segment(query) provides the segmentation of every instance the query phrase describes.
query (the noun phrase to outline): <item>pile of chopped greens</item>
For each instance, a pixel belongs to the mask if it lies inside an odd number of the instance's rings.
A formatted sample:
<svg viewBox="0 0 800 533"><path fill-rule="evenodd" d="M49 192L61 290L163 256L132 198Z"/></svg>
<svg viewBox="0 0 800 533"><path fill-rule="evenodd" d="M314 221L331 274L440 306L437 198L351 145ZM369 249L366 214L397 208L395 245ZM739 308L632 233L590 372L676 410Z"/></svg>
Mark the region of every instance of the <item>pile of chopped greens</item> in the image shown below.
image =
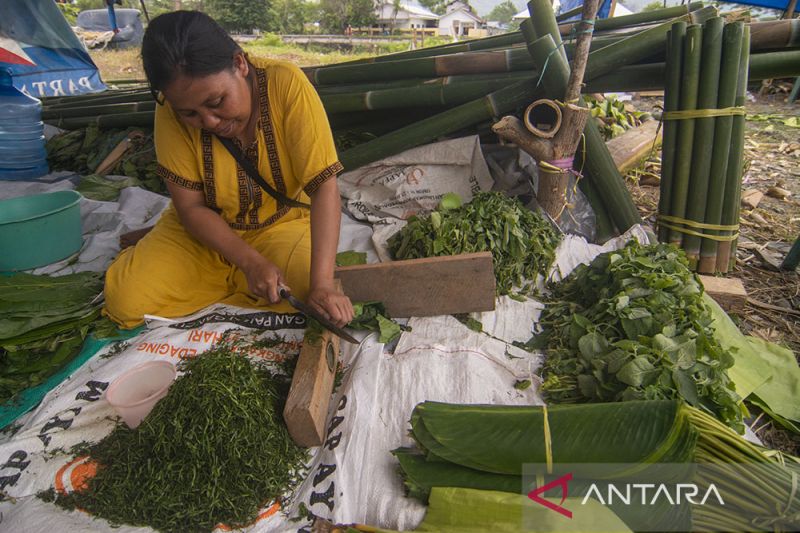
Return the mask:
<svg viewBox="0 0 800 533"><path fill-rule="evenodd" d="M469 204L453 206L443 201L439 208L426 216L412 216L405 227L389 239L388 246L395 259L408 259L488 251L492 253L498 294L509 294L516 285L524 295L533 291L538 273L545 275L554 258L556 248L560 239L556 231L546 219L524 207L519 201L499 192L479 192Z"/></svg>
<svg viewBox="0 0 800 533"><path fill-rule="evenodd" d="M41 383L73 359L80 351L85 338L99 315L100 301L98 297L103 289L102 274L85 272L76 274L55 277L21 273L6 277L0 276L0 402L5 402L23 390Z"/></svg>
<svg viewBox="0 0 800 533"><path fill-rule="evenodd" d="M283 420L282 413L290 382L288 378L273 374L263 363L254 363L241 353L237 342L226 337L209 351L179 363L179 370L185 373L174 382L169 391L136 430L120 424L103 440L77 453L88 454L97 465L97 473L79 493L41 495L68 509L80 508L115 525L126 524L151 527L164 532L211 531L220 523L238 529L254 521L263 507L286 494L295 484L304 467L307 452L293 443Z"/></svg>
<svg viewBox="0 0 800 533"><path fill-rule="evenodd" d="M665 244L646 246L631 241L624 249L599 255L590 265L581 265L563 282L553 285L540 321L543 331L534 343L548 351L543 370L544 383L541 388L553 403L596 402L682 398L691 405L705 410L738 431L743 431L740 400L726 371L734 364L733 356L721 347L714 335L711 315L702 298L703 288L691 270L682 251Z"/></svg>

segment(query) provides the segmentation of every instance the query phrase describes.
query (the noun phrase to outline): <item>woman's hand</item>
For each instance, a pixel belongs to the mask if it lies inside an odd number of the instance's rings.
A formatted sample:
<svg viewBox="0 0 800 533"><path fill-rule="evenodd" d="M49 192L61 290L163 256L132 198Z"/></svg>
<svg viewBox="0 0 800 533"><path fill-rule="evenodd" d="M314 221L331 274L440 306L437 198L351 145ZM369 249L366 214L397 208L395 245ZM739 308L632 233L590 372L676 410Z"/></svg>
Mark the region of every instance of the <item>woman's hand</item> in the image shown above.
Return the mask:
<svg viewBox="0 0 800 533"><path fill-rule="evenodd" d="M285 281L282 273L276 265L262 256L256 254L242 269L246 277L250 291L254 295L262 298L273 304L279 303L281 299L279 292L280 286L285 285Z"/></svg>
<svg viewBox="0 0 800 533"><path fill-rule="evenodd" d="M338 291L332 286L320 285L322 286L312 286L307 299L307 303L329 320L339 327L343 327L353 320L354 313L351 301L347 296Z"/></svg>

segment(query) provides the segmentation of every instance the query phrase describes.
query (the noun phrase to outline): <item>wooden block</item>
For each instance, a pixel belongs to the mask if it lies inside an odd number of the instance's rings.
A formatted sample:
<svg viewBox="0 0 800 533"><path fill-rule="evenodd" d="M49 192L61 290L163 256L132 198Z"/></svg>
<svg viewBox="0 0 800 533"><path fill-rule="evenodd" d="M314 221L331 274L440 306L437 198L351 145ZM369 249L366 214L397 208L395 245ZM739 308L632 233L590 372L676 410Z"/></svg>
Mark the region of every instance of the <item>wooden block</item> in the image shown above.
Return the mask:
<svg viewBox="0 0 800 533"><path fill-rule="evenodd" d="M432 316L493 310L495 302L495 282L491 252L476 253L340 267L336 269L335 276L340 279L345 293L355 302L380 301L385 305L388 314L393 317Z"/></svg>
<svg viewBox="0 0 800 533"><path fill-rule="evenodd" d="M705 288L706 293L713 299L727 312L739 313L743 312L747 301L747 293L740 279L700 275L699 277Z"/></svg>
<svg viewBox="0 0 800 533"><path fill-rule="evenodd" d="M290 435L298 446L309 447L321 445L325 437L325 425L336 373L340 343L339 337L324 328L322 334L314 341L310 340L307 332L297 361L283 414ZM342 290L341 285L336 281L336 288Z"/></svg>
<svg viewBox="0 0 800 533"><path fill-rule="evenodd" d="M606 144L619 171L623 174L637 166L641 160L648 156L653 148L657 149L661 136L658 126L658 121L650 120L610 140Z"/></svg>
<svg viewBox="0 0 800 533"><path fill-rule="evenodd" d="M748 189L743 191L741 197L741 206L748 208L753 209L757 208L764 195L762 192L757 189Z"/></svg>
<svg viewBox="0 0 800 533"><path fill-rule="evenodd" d="M329 331L325 330L315 343L309 342L307 334L298 358L284 412L284 418L292 438L298 446L309 447L322 445L325 435L325 424L337 366L339 349L339 338Z"/></svg>

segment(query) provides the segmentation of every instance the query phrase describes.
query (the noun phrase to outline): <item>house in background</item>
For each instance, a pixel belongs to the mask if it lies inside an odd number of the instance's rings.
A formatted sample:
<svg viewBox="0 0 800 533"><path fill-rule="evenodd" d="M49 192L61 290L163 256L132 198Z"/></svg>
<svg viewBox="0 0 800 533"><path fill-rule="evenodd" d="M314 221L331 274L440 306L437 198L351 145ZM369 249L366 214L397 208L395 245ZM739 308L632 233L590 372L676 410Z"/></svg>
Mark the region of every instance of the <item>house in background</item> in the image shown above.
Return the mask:
<svg viewBox="0 0 800 533"><path fill-rule="evenodd" d="M482 29L485 27L485 21L478 16L467 3L456 0L448 5L446 13L438 18L439 36L449 36L457 38L469 35L471 31Z"/></svg>
<svg viewBox="0 0 800 533"><path fill-rule="evenodd" d="M397 10L393 2L384 0L376 5L376 22L374 27L378 27L382 32L387 33L393 30L406 30L426 28L436 28L439 16L423 7L409 2L400 2Z"/></svg>

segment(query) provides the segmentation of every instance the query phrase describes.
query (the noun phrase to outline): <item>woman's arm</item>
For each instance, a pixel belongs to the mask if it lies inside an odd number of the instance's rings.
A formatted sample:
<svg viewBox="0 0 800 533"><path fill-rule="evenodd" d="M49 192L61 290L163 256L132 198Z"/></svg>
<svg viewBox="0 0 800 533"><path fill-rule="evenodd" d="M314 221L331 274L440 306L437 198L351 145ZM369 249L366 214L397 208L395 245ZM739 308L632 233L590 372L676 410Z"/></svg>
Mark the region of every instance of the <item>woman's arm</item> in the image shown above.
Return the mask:
<svg viewBox="0 0 800 533"><path fill-rule="evenodd" d="M311 197L311 239L312 243L309 304L341 328L353 319L353 307L348 297L334 288L334 270L340 229L341 207L337 181L334 177L323 182Z"/></svg>
<svg viewBox="0 0 800 533"><path fill-rule="evenodd" d="M278 267L266 259L234 232L219 214L206 206L204 192L186 189L167 181L167 186L181 223L192 236L205 245L221 254L227 260L238 267L245 275L252 293L274 304L281 300L278 290L280 285L285 283L283 276Z"/></svg>

